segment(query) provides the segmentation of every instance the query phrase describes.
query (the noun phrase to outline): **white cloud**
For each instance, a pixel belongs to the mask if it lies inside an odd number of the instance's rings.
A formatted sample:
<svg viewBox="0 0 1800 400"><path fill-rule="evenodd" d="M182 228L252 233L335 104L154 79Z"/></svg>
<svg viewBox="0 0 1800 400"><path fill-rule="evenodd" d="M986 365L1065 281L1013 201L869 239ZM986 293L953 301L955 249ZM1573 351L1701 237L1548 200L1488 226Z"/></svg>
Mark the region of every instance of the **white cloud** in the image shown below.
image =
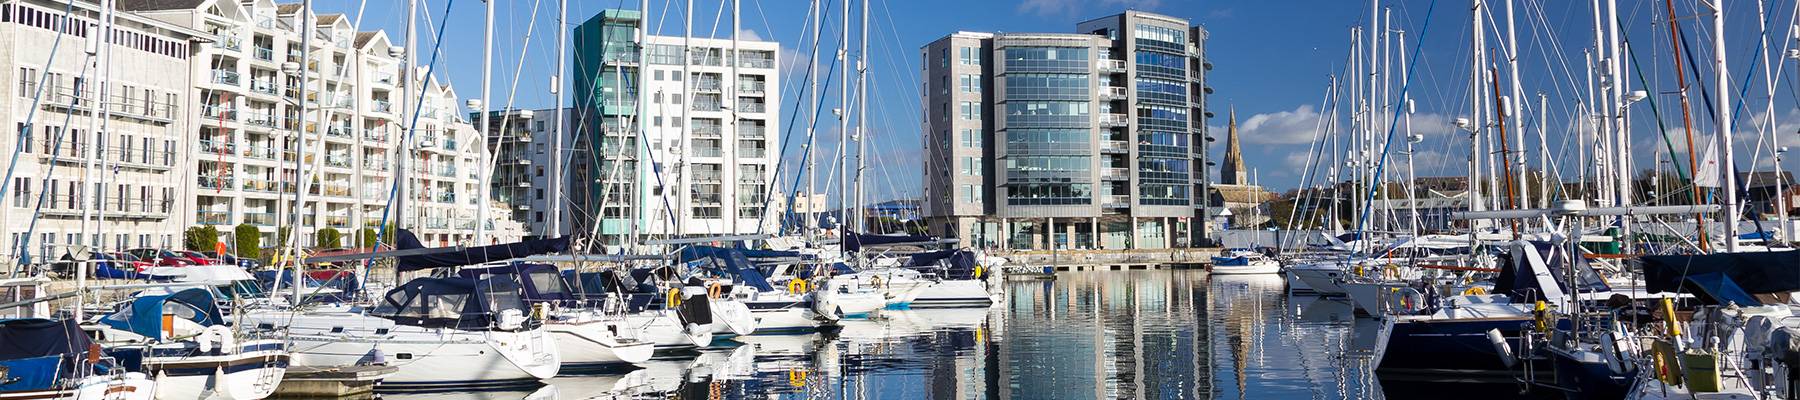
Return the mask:
<svg viewBox="0 0 1800 400"><path fill-rule="evenodd" d="M750 29L742 29L737 32L737 38L746 41L764 41L761 35L755 31Z"/></svg>
<svg viewBox="0 0 1800 400"><path fill-rule="evenodd" d="M1319 124L1320 114L1310 105L1300 105L1294 110L1257 114L1238 122L1238 137L1243 144L1299 144L1308 143L1314 140ZM1217 144L1222 146L1226 141L1227 127L1223 126L1208 127L1218 139Z"/></svg>

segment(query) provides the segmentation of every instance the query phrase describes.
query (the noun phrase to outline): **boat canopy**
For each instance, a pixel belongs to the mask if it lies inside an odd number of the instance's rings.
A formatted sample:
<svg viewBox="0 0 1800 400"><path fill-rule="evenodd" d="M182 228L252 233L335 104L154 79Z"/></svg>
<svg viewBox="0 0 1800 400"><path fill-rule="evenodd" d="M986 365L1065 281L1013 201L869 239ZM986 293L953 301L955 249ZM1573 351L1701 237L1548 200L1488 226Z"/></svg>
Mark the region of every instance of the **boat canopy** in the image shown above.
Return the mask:
<svg viewBox="0 0 1800 400"><path fill-rule="evenodd" d="M514 265L467 268L458 271L458 276L468 279L481 279L491 277L514 279L521 287L524 300L531 302L566 302L576 300L571 290L572 286L555 266L547 264L535 264L519 263Z"/></svg>
<svg viewBox="0 0 1800 400"><path fill-rule="evenodd" d="M428 254L409 255L396 257L398 270L405 271L473 265L551 253L568 251L570 240L567 236L558 238L529 240L519 242L451 249ZM426 248L410 230L399 229L396 238L398 250L408 250Z"/></svg>
<svg viewBox="0 0 1800 400"><path fill-rule="evenodd" d="M1516 302L1528 302L1540 300L1553 300L1573 290L1582 293L1603 292L1611 289L1584 258L1568 254L1570 248L1548 242L1534 241L1517 241L1510 245L1512 251L1500 254L1501 272L1495 280L1495 291L1510 295ZM1565 281L1569 272L1569 268L1574 268L1577 280L1572 287Z"/></svg>
<svg viewBox="0 0 1800 400"><path fill-rule="evenodd" d="M7 371L0 383L0 392L14 392L55 388L61 379L84 376L77 368L77 362L85 359L92 345L89 338L72 319L55 320L36 318L0 319L0 371Z"/></svg>
<svg viewBox="0 0 1800 400"><path fill-rule="evenodd" d="M939 251L916 253L911 255L907 265L916 269L940 269L944 278L956 280L967 279L973 279L976 260L974 253L966 250L943 250Z"/></svg>
<svg viewBox="0 0 1800 400"><path fill-rule="evenodd" d="M490 328L498 312L509 309L525 310L525 306L519 294L520 286L509 277L491 277L479 280L459 277L435 278L416 278L388 292L372 314L394 320L398 324L437 328L452 328L474 330Z"/></svg>
<svg viewBox="0 0 1800 400"><path fill-rule="evenodd" d="M717 273L723 276L735 277L737 281L764 292L775 290L762 272L756 269L743 249L709 246L690 246L681 250L676 260L696 268ZM798 256L793 252L767 252L771 253L794 253L790 256Z"/></svg>
<svg viewBox="0 0 1800 400"><path fill-rule="evenodd" d="M211 291L198 288L190 288L168 294L152 295L142 295L132 300L116 312L102 318L100 322L116 329L127 331L156 340L164 340L162 315L171 313L174 317L191 321L203 326L224 325L226 322Z"/></svg>
<svg viewBox="0 0 1800 400"><path fill-rule="evenodd" d="M1699 289L1713 287L1708 282L1727 281L1749 295L1792 292L1800 289L1800 251L1762 252L1719 253L1700 255L1674 255L1644 256L1637 259L1643 268L1647 290L1651 293L1676 292L1695 292L1704 301L1739 301L1724 294ZM1694 277L1713 273L1721 274L1718 278L1702 277L1696 282ZM1739 305L1748 305L1740 301Z"/></svg>
<svg viewBox="0 0 1800 400"><path fill-rule="evenodd" d="M938 239L932 236L918 235L884 235L849 233L842 239L843 251L857 251L862 248L876 246L910 244L935 244Z"/></svg>

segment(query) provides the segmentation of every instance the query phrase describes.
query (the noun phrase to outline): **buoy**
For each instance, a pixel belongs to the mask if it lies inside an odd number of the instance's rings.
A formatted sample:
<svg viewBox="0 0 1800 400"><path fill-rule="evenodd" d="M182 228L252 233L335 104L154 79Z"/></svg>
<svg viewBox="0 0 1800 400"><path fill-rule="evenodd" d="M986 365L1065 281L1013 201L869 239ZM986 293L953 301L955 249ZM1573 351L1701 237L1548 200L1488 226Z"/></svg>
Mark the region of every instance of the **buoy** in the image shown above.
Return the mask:
<svg viewBox="0 0 1800 400"><path fill-rule="evenodd" d="M679 307L681 303L681 292L679 288L671 288L668 293L666 300L668 307Z"/></svg>
<svg viewBox="0 0 1800 400"><path fill-rule="evenodd" d="M1492 346L1501 359L1504 365L1510 368L1516 366L1517 360L1514 356L1509 344L1501 332L1497 329L1491 329L1486 332L1486 336Z"/></svg>
<svg viewBox="0 0 1800 400"><path fill-rule="evenodd" d="M809 287L807 282L803 279L797 278L790 281L787 286L791 294L801 294L807 292Z"/></svg>
<svg viewBox="0 0 1800 400"><path fill-rule="evenodd" d="M792 387L803 387L806 385L807 377L807 371L803 370L789 370L788 377L789 382Z"/></svg>
<svg viewBox="0 0 1800 400"><path fill-rule="evenodd" d="M717 299L721 297L723 286L717 282L713 282L708 285L707 293L709 298L713 299Z"/></svg>

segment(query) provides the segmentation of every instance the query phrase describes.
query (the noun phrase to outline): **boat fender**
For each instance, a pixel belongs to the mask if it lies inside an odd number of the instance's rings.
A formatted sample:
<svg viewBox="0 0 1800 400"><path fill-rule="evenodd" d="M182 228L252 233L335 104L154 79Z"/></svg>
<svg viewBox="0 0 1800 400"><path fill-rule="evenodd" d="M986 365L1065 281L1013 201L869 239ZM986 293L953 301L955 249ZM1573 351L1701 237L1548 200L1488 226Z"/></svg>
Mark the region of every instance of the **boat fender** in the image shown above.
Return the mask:
<svg viewBox="0 0 1800 400"><path fill-rule="evenodd" d="M807 292L809 288L808 282L804 279L796 278L788 282L787 288L792 294L801 294Z"/></svg>
<svg viewBox="0 0 1800 400"><path fill-rule="evenodd" d="M1617 332L1606 332L1605 339L1600 341L1601 358L1605 361L1608 368L1613 374L1623 374L1625 371L1625 366L1620 358L1620 354L1616 345Z"/></svg>
<svg viewBox="0 0 1800 400"><path fill-rule="evenodd" d="M805 387L807 380L808 371L797 369L793 369L788 372L788 380L791 387Z"/></svg>
<svg viewBox="0 0 1800 400"><path fill-rule="evenodd" d="M1471 287L1461 292L1461 295L1467 296L1478 295L1484 295L1489 294L1485 288L1478 286L1474 286L1476 287Z"/></svg>
<svg viewBox="0 0 1800 400"><path fill-rule="evenodd" d="M671 288L668 292L666 301L667 307L673 308L674 307L679 307L681 303L681 290L678 288Z"/></svg>
<svg viewBox="0 0 1800 400"><path fill-rule="evenodd" d="M699 324L690 322L686 324L684 328L686 333L691 334L697 334L702 332L705 328Z"/></svg>
<svg viewBox="0 0 1800 400"><path fill-rule="evenodd" d="M1547 332L1549 329L1549 319L1550 317L1547 304L1544 300L1537 300L1534 305L1533 312L1535 321L1536 329L1541 332Z"/></svg>
<svg viewBox="0 0 1800 400"><path fill-rule="evenodd" d="M1485 333L1488 340L1505 366L1509 368L1516 366L1517 362L1510 345L1502 333L1497 329L1490 329Z"/></svg>
<svg viewBox="0 0 1800 400"><path fill-rule="evenodd" d="M1680 323L1675 313L1672 299L1664 297L1661 301L1661 306L1669 337L1678 339L1681 335Z"/></svg>
<svg viewBox="0 0 1800 400"><path fill-rule="evenodd" d="M1792 329L1785 327L1774 329L1767 344L1770 349L1768 354L1789 365L1800 365L1800 335L1796 335Z"/></svg>
<svg viewBox="0 0 1800 400"><path fill-rule="evenodd" d="M530 318L535 319L542 320L546 314L546 303L532 303Z"/></svg>
<svg viewBox="0 0 1800 400"><path fill-rule="evenodd" d="M982 265L977 265L973 270L973 278L979 279L983 277L984 273L984 269Z"/></svg>
<svg viewBox="0 0 1800 400"><path fill-rule="evenodd" d="M718 299L722 296L723 287L720 283L716 282L711 282L707 287L707 293L709 298L714 299Z"/></svg>

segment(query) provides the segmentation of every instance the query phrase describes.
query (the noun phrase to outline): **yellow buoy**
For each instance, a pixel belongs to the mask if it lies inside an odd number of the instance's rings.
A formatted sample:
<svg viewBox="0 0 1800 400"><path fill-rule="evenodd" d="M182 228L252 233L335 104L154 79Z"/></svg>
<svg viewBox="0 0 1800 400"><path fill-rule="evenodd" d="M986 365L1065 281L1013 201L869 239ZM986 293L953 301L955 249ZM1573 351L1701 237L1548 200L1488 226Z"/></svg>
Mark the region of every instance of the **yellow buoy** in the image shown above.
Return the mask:
<svg viewBox="0 0 1800 400"><path fill-rule="evenodd" d="M681 302L681 292L679 288L671 288L667 295L667 303L669 307L676 307L680 306Z"/></svg>
<svg viewBox="0 0 1800 400"><path fill-rule="evenodd" d="M803 279L797 278L790 281L787 286L791 294L801 294L807 292L809 287L807 282Z"/></svg>

